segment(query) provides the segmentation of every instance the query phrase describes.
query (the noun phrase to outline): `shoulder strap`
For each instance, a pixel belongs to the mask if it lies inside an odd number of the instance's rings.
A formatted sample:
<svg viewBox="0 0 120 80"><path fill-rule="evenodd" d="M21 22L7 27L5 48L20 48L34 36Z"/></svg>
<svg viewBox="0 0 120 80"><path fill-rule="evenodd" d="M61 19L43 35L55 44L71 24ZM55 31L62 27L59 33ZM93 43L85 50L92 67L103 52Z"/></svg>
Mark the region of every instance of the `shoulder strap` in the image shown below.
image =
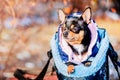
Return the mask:
<svg viewBox="0 0 120 80"><path fill-rule="evenodd" d="M35 80L43 80L44 77L46 73L51 59L52 59L52 54L50 49L47 53L47 54L49 58L46 64L43 69L40 73Z"/></svg>
<svg viewBox="0 0 120 80"><path fill-rule="evenodd" d="M51 59L52 59L52 54L50 49L47 53L47 54L49 58L46 64L43 69L35 79L24 78L26 77L22 76L27 73L25 70L17 69L16 70L14 73L14 76L19 80L43 80L46 73Z"/></svg>
<svg viewBox="0 0 120 80"><path fill-rule="evenodd" d="M120 74L118 68L119 67L120 69L120 62L118 62L118 56L116 52L114 50L111 44L110 42L108 52L108 56L109 56L117 72L119 78L120 80Z"/></svg>

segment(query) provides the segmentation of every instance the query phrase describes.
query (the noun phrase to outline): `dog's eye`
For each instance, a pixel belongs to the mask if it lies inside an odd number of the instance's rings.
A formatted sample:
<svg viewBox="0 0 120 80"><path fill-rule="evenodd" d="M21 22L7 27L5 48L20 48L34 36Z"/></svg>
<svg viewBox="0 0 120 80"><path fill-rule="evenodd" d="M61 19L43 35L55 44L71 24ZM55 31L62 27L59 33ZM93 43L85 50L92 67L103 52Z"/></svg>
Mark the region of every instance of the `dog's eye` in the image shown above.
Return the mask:
<svg viewBox="0 0 120 80"><path fill-rule="evenodd" d="M63 28L62 26L62 31L66 31L69 30L68 27L64 26Z"/></svg>
<svg viewBox="0 0 120 80"><path fill-rule="evenodd" d="M62 31L65 31L67 29L64 27L63 26Z"/></svg>

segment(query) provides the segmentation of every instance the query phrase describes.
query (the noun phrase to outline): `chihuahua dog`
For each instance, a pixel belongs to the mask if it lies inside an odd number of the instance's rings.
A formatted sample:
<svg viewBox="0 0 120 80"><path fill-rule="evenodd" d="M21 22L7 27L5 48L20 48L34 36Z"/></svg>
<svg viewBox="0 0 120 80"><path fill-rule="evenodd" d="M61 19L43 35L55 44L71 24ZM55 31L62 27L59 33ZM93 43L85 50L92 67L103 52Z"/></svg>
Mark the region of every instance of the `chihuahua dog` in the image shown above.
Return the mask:
<svg viewBox="0 0 120 80"><path fill-rule="evenodd" d="M91 8L89 7L85 9L82 14L78 12L79 13L72 13L71 15L67 15L63 12L65 11L59 10L59 18L61 22L62 26L63 24L62 29L62 33L64 38L67 43L71 48L74 53L74 54L78 55L82 55L83 56L87 54L88 49L91 39L91 33L88 27L89 22L90 24L91 14ZM69 61L68 70L67 69L68 73L70 73L74 72L74 67L73 63L70 63ZM89 64L91 63L87 63L85 65ZM81 14L82 15L77 15L77 14Z"/></svg>

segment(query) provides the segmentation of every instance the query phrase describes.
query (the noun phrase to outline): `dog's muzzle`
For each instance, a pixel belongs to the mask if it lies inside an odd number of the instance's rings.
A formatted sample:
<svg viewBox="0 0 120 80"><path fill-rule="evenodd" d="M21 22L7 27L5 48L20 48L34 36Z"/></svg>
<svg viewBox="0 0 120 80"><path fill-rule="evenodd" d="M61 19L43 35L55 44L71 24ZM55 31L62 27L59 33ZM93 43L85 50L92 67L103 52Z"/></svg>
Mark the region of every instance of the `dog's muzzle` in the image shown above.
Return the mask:
<svg viewBox="0 0 120 80"><path fill-rule="evenodd" d="M70 31L66 30L64 32L63 30L63 35L66 39L67 37L69 32Z"/></svg>

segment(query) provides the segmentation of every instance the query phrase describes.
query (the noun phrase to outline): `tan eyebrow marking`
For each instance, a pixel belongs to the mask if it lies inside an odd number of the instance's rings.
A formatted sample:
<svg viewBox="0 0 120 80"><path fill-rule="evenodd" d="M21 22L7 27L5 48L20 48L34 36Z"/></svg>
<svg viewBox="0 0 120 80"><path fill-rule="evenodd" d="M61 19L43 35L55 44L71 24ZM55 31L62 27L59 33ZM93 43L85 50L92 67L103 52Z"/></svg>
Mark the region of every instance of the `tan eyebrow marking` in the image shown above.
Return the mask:
<svg viewBox="0 0 120 80"><path fill-rule="evenodd" d="M71 25L70 29L71 27L71 29L74 28L74 25Z"/></svg>

